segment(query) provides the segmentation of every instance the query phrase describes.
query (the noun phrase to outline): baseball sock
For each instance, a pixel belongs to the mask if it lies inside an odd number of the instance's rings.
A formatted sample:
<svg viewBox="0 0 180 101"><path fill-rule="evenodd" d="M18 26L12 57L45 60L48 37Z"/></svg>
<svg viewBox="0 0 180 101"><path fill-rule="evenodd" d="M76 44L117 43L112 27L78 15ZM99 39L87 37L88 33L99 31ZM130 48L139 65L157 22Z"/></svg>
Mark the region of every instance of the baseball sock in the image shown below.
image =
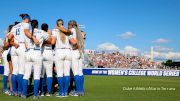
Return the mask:
<svg viewBox="0 0 180 101"><path fill-rule="evenodd" d="M27 96L28 83L28 80L24 79L23 80L23 95L26 96Z"/></svg>
<svg viewBox="0 0 180 101"><path fill-rule="evenodd" d="M80 87L79 81L79 77L80 76L76 75L74 77L76 88L76 92L79 93Z"/></svg>
<svg viewBox="0 0 180 101"><path fill-rule="evenodd" d="M16 82L17 76L13 74L12 75L11 79L12 83L12 92L13 94L16 93L17 89L16 91Z"/></svg>
<svg viewBox="0 0 180 101"><path fill-rule="evenodd" d="M50 94L52 94L52 79L53 81L52 77L47 77L47 92Z"/></svg>
<svg viewBox="0 0 180 101"><path fill-rule="evenodd" d="M62 77L58 77L58 84L60 88L59 87L60 91L59 89L59 95L63 95L64 91L64 78Z"/></svg>
<svg viewBox="0 0 180 101"><path fill-rule="evenodd" d="M44 81L45 83L44 78L40 78L40 82L39 89L42 95L44 92Z"/></svg>
<svg viewBox="0 0 180 101"><path fill-rule="evenodd" d="M35 79L34 82L34 96L38 96L39 87L40 81L40 80Z"/></svg>
<svg viewBox="0 0 180 101"><path fill-rule="evenodd" d="M18 94L21 95L22 91L23 87L22 89L22 85L23 75L22 74L18 74L18 78L17 76L18 82Z"/></svg>
<svg viewBox="0 0 180 101"><path fill-rule="evenodd" d="M79 82L80 80L80 92L84 92L84 76L83 75L78 77L80 78Z"/></svg>
<svg viewBox="0 0 180 101"><path fill-rule="evenodd" d="M7 89L8 76L4 75L3 78L3 91L6 91Z"/></svg>
<svg viewBox="0 0 180 101"><path fill-rule="evenodd" d="M67 94L70 81L70 76L64 76L64 93Z"/></svg>

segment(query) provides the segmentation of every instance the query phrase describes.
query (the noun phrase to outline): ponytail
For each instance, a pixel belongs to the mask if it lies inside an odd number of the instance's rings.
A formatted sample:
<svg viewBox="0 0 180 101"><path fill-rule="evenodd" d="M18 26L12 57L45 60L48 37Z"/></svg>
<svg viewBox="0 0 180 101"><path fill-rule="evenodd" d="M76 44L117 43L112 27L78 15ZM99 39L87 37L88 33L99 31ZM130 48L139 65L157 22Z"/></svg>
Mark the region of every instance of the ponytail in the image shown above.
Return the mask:
<svg viewBox="0 0 180 101"><path fill-rule="evenodd" d="M73 29L74 27L76 31L76 36L78 48L80 52L80 53L84 51L84 40L80 30L77 26L78 25L73 25Z"/></svg>
<svg viewBox="0 0 180 101"><path fill-rule="evenodd" d="M31 21L32 31L32 36L34 33L34 29L37 28L38 28L38 21L37 20L33 20Z"/></svg>
<svg viewBox="0 0 180 101"><path fill-rule="evenodd" d="M32 27L32 36L34 33L34 29L36 28Z"/></svg>
<svg viewBox="0 0 180 101"><path fill-rule="evenodd" d="M7 33L11 32L12 29L14 25L9 25L7 31Z"/></svg>

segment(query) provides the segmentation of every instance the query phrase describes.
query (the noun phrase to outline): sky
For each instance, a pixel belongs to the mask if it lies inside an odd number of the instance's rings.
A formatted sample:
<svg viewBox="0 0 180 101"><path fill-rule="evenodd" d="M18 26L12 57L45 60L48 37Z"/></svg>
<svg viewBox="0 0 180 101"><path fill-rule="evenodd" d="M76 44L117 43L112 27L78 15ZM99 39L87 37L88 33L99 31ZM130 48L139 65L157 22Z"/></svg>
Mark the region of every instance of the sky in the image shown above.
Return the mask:
<svg viewBox="0 0 180 101"><path fill-rule="evenodd" d="M123 52L125 51L136 52L143 54L148 57L150 57L150 47L154 47L154 56L158 58L171 59L176 60L180 60L180 46L179 48L180 39L180 0L28 0L2 0L0 6L0 38L4 38L7 27L11 24L16 21L21 21L21 19L18 15L22 13L28 13L31 17L31 19L37 19L40 24L45 23L49 25L50 29L54 28L56 20L60 18L64 20L66 28L69 20L76 20L79 25L85 26L81 29L86 32L87 36L86 41L86 49L99 50L119 50Z"/></svg>

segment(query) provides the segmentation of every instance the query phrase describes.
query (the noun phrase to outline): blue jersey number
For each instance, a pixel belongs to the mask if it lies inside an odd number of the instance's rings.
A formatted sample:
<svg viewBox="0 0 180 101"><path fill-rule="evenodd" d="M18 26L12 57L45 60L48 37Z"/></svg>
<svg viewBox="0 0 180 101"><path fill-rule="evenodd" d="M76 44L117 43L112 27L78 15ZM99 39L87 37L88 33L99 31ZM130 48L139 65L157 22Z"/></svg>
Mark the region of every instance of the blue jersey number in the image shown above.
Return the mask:
<svg viewBox="0 0 180 101"><path fill-rule="evenodd" d="M16 30L16 35L20 35L20 28L19 28L17 29Z"/></svg>

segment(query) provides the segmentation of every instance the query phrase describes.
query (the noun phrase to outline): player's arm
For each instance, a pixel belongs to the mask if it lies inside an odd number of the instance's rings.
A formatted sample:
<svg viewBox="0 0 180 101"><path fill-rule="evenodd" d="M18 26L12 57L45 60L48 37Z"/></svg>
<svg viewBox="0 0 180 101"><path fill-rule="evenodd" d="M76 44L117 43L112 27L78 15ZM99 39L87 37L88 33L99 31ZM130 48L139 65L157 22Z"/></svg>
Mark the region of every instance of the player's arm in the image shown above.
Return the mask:
<svg viewBox="0 0 180 101"><path fill-rule="evenodd" d="M47 40L46 38L46 40L44 44L51 44L52 37L50 35Z"/></svg>
<svg viewBox="0 0 180 101"><path fill-rule="evenodd" d="M76 31L75 30L71 30L72 32L73 33L69 36L69 40L70 44L72 44L74 47L77 43L76 35Z"/></svg>
<svg viewBox="0 0 180 101"><path fill-rule="evenodd" d="M51 44L54 45L56 44L56 39L57 41L56 37L57 39L56 32L52 31L52 37Z"/></svg>
<svg viewBox="0 0 180 101"><path fill-rule="evenodd" d="M48 35L46 32L44 35L44 40L45 38L44 43L45 44L51 44L52 38L52 34L50 30L48 30Z"/></svg>
<svg viewBox="0 0 180 101"><path fill-rule="evenodd" d="M70 37L69 40L70 44L73 46L73 50L78 49L78 46L76 38L72 37Z"/></svg>
<svg viewBox="0 0 180 101"><path fill-rule="evenodd" d="M7 49L9 46L10 45L9 42L4 42L4 44L3 49Z"/></svg>
<svg viewBox="0 0 180 101"><path fill-rule="evenodd" d="M45 39L47 40L43 43L46 44L51 44L52 38L52 34L51 30L48 30L48 39Z"/></svg>
<svg viewBox="0 0 180 101"><path fill-rule="evenodd" d="M25 35L35 43L35 45L39 45L40 44L38 40L29 32L29 29L24 29Z"/></svg>
<svg viewBox="0 0 180 101"><path fill-rule="evenodd" d="M7 45L8 44L15 47L16 48L20 47L19 46L19 45L15 43L13 39L14 39L14 35L11 33L10 34L9 33L7 37L8 39L8 43L5 44Z"/></svg>
<svg viewBox="0 0 180 101"><path fill-rule="evenodd" d="M20 46L18 44L13 41L15 40L10 40L9 42L8 40L8 43L6 43L7 48L9 45L16 47L14 48L18 48ZM8 45L8 46L7 47L7 45Z"/></svg>
<svg viewBox="0 0 180 101"><path fill-rule="evenodd" d="M49 35L52 35L52 31L50 30L47 31Z"/></svg>
<svg viewBox="0 0 180 101"><path fill-rule="evenodd" d="M51 44L54 45L55 45L56 41L56 38L52 36Z"/></svg>
<svg viewBox="0 0 180 101"><path fill-rule="evenodd" d="M70 38L69 40L72 45L76 45L77 43L77 42L76 38Z"/></svg>
<svg viewBox="0 0 180 101"><path fill-rule="evenodd" d="M10 45L16 47L14 48L18 48L20 46L18 44L13 41L10 41Z"/></svg>
<svg viewBox="0 0 180 101"><path fill-rule="evenodd" d="M51 35L52 36L48 36L50 37L45 41L45 44L48 44L55 45L56 41L56 38Z"/></svg>
<svg viewBox="0 0 180 101"><path fill-rule="evenodd" d="M48 30L48 33L49 37L47 41L50 45L51 44L52 38L52 31L50 30Z"/></svg>
<svg viewBox="0 0 180 101"><path fill-rule="evenodd" d="M71 35L72 33L70 29L67 29L63 27L60 27L56 26L56 29L58 29L62 32L67 35Z"/></svg>
<svg viewBox="0 0 180 101"><path fill-rule="evenodd" d="M10 35L9 33L7 37L9 42L10 41L14 38L14 35L10 33Z"/></svg>

